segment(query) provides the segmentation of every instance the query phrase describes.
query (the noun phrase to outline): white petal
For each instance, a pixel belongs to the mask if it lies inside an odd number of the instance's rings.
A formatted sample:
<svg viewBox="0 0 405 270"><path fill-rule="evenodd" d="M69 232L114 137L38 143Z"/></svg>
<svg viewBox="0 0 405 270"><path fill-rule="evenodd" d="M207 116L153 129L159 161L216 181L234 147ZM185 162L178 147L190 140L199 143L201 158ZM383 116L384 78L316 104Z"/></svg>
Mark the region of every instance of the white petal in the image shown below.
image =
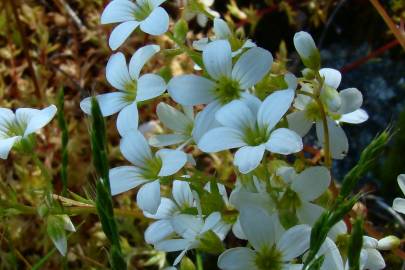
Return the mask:
<svg viewBox="0 0 405 270"><path fill-rule="evenodd" d="M251 192L244 190L235 190L231 193L230 198L230 202L236 209L240 210L244 207L259 207L263 206L267 207L268 206L272 207L272 202L269 196L265 193L257 193Z"/></svg>
<svg viewBox="0 0 405 270"><path fill-rule="evenodd" d="M336 245L330 238L326 238L325 242L322 245L317 255L320 256L324 255L325 256L324 261L321 268L323 270L344 270L344 267L342 257L339 250Z"/></svg>
<svg viewBox="0 0 405 270"><path fill-rule="evenodd" d="M10 109L4 108L0 108L0 131L4 133L7 133L9 124L13 123L14 122L16 118L14 113Z"/></svg>
<svg viewBox="0 0 405 270"><path fill-rule="evenodd" d="M123 166L110 169L109 174L111 191L112 195L116 195L125 192L138 186L148 181L142 177L141 171L139 168L132 166Z"/></svg>
<svg viewBox="0 0 405 270"><path fill-rule="evenodd" d="M179 171L185 164L187 161L187 155L183 152L178 150L166 149L160 149L156 154L156 156L160 158L162 162L162 166L159 172L158 176L167 176L172 175Z"/></svg>
<svg viewBox="0 0 405 270"><path fill-rule="evenodd" d="M139 207L139 208L152 214L155 214L161 202L160 191L160 185L159 180L155 180L155 181L144 184L139 190L137 194L137 203Z"/></svg>
<svg viewBox="0 0 405 270"><path fill-rule="evenodd" d="M270 134L270 138L266 144L266 148L271 152L286 155L299 152L303 149L303 145L302 138L295 132L286 128L280 128L275 130Z"/></svg>
<svg viewBox="0 0 405 270"><path fill-rule="evenodd" d="M305 112L303 111L297 111L287 115L288 125L289 128L297 133L302 137L306 135L312 127L313 123L310 119L307 118Z"/></svg>
<svg viewBox="0 0 405 270"><path fill-rule="evenodd" d="M254 47L243 53L234 66L232 72L232 78L239 81L240 85L242 89L246 89L251 87L261 80L267 73L269 71L272 64L273 60L271 53L264 49L258 47Z"/></svg>
<svg viewBox="0 0 405 270"><path fill-rule="evenodd" d="M384 259L379 251L375 249L367 249L367 261L364 267L364 269L376 270L380 270L385 268L386 266Z"/></svg>
<svg viewBox="0 0 405 270"><path fill-rule="evenodd" d="M393 206L392 206L395 211L405 214L405 199L401 198L395 198L393 202Z"/></svg>
<svg viewBox="0 0 405 270"><path fill-rule="evenodd" d="M265 149L265 144L260 144L262 145L254 146L244 146L239 149L238 150L235 154L234 160L234 164L239 170L242 174L246 174L257 168L261 161L262 160Z"/></svg>
<svg viewBox="0 0 405 270"><path fill-rule="evenodd" d="M347 155L349 147L348 140L346 135L342 128L334 121L328 117L328 124L329 138L331 155L333 159L343 159ZM320 141L323 146L325 145L324 140L325 140L324 133L323 125L322 121L316 121L316 128L318 140Z"/></svg>
<svg viewBox="0 0 405 270"><path fill-rule="evenodd" d="M368 120L369 117L366 111L362 109L357 109L357 110L350 113L344 114L340 117L339 122L344 122L354 124L359 124L364 122Z"/></svg>
<svg viewBox="0 0 405 270"><path fill-rule="evenodd" d="M120 47L134 30L138 27L139 23L140 22L134 21L127 21L120 24L114 28L110 35L109 40L109 45L112 50L115 50Z"/></svg>
<svg viewBox="0 0 405 270"><path fill-rule="evenodd" d="M166 11L162 8L158 7L153 10L153 11L145 20L141 22L140 27L142 31L151 35L161 35L165 33L168 29L169 25L169 16Z"/></svg>
<svg viewBox="0 0 405 270"><path fill-rule="evenodd" d="M138 79L142 68L156 53L160 51L160 46L151 44L153 45L147 45L140 48L136 50L136 51L131 58L129 64L129 73L132 79Z"/></svg>
<svg viewBox="0 0 405 270"><path fill-rule="evenodd" d="M49 123L54 117L57 111L57 107L55 105L51 105L51 106L45 108L39 111L28 120L27 126L24 133L24 137L28 136L28 135L37 131Z"/></svg>
<svg viewBox="0 0 405 270"><path fill-rule="evenodd" d="M284 81L286 82L288 87L286 88L294 90L297 88L298 84L298 80L294 74L290 73L286 73L284 76Z"/></svg>
<svg viewBox="0 0 405 270"><path fill-rule="evenodd" d="M133 2L126 0L122 0L118 1L111 1L105 8L101 16L101 24L104 24L115 23L134 20L134 13L136 8Z"/></svg>
<svg viewBox="0 0 405 270"><path fill-rule="evenodd" d="M217 111L221 106L218 102L211 102L210 104L205 107L202 111L197 114L195 119L193 131L192 129L192 135L194 139L195 142L198 143L203 135L210 130L214 128L219 126L219 123L215 120L215 115Z"/></svg>
<svg viewBox="0 0 405 270"><path fill-rule="evenodd" d="M314 225L317 220L320 216L325 210L325 209L315 204L308 202L303 201L305 202L301 202L301 206L298 208L296 213L299 220L302 224L307 224L311 226Z"/></svg>
<svg viewBox="0 0 405 270"><path fill-rule="evenodd" d="M106 68L106 77L109 83L115 88L120 90L125 91L126 86L127 84L132 82L132 80L130 76L129 75L128 69L125 57L123 53L119 52L114 54L109 58Z"/></svg>
<svg viewBox="0 0 405 270"><path fill-rule="evenodd" d="M171 97L179 104L192 106L202 104L207 104L214 100L215 96L213 92L215 88L215 83L210 80L200 76L194 75L181 75L171 79L168 85L168 91Z"/></svg>
<svg viewBox="0 0 405 270"><path fill-rule="evenodd" d="M178 206L170 199L168 198L162 197L161 200L160 204L155 214L148 213L147 211L143 211L145 217L153 219L168 219L175 215L179 210Z"/></svg>
<svg viewBox="0 0 405 270"><path fill-rule="evenodd" d="M160 135L157 135L150 137L148 141L151 146L158 147L163 147L177 144L185 142L188 138L187 136L179 134L164 134Z"/></svg>
<svg viewBox="0 0 405 270"><path fill-rule="evenodd" d="M0 158L3 159L7 159L8 156L10 151L17 140L21 139L21 136L16 136L12 137L4 139L0 139Z"/></svg>
<svg viewBox="0 0 405 270"><path fill-rule="evenodd" d="M149 226L145 231L144 236L146 243L151 244L155 244L163 240L168 237L172 234L174 233L174 231L169 220L165 219L154 222L150 225Z"/></svg>
<svg viewBox="0 0 405 270"><path fill-rule="evenodd" d="M190 184L188 182L176 180L173 183L172 191L174 199L181 208L184 207L191 207L193 206L194 198L190 188Z"/></svg>
<svg viewBox="0 0 405 270"><path fill-rule="evenodd" d="M189 127L193 124L191 119L181 112L175 108L165 103L162 102L158 104L156 111L157 115L159 119L163 124L166 127L174 131L176 131L180 133L185 133Z"/></svg>
<svg viewBox="0 0 405 270"><path fill-rule="evenodd" d="M188 238L192 239L194 238L199 234L202 229L204 224L203 223L201 219L196 216L183 214L181 214L172 218L171 221L173 227L177 234L178 234L184 238Z"/></svg>
<svg viewBox="0 0 405 270"><path fill-rule="evenodd" d="M127 132L128 132L132 130L137 130L138 128L138 111L136 102L134 102L129 105L125 107L119 112L116 123L118 131L122 138Z"/></svg>
<svg viewBox="0 0 405 270"><path fill-rule="evenodd" d="M232 70L232 59L231 52L232 54L230 43L226 40L217 40L212 42L208 43L203 52L203 60L205 68L209 75L216 80L225 77L230 78Z"/></svg>
<svg viewBox="0 0 405 270"><path fill-rule="evenodd" d="M204 27L205 27L208 21L208 20L207 16L201 13L197 14L197 22L199 26Z"/></svg>
<svg viewBox="0 0 405 270"><path fill-rule="evenodd" d="M252 207L248 206L241 209L240 214L240 221L242 229L244 233L249 241L249 243L253 246L255 250L261 250L261 248L266 247L271 248L275 241L274 222L265 210L261 208L257 207ZM291 242L288 243L291 244Z"/></svg>
<svg viewBox="0 0 405 270"><path fill-rule="evenodd" d="M198 147L203 151L209 153L213 153L229 149L236 148L246 145L246 143L242 140L243 134L238 130L226 127L218 127L220 128L215 128L209 131L202 137L198 143Z"/></svg>
<svg viewBox="0 0 405 270"><path fill-rule="evenodd" d="M341 100L341 106L338 112L340 114L344 114L353 112L361 107L361 106L363 102L363 97L361 93L358 89L354 88L349 88L341 91L339 93Z"/></svg>
<svg viewBox="0 0 405 270"><path fill-rule="evenodd" d="M321 77L324 77L324 83L335 89L336 89L339 87L341 80L342 77L340 72L338 70L330 68L323 68L319 70Z"/></svg>
<svg viewBox="0 0 405 270"><path fill-rule="evenodd" d="M397 181L397 182L400 188L404 195L405 193L405 174L400 174L399 176L398 174Z"/></svg>
<svg viewBox="0 0 405 270"><path fill-rule="evenodd" d="M277 91L270 95L265 99L261 105L259 110L257 119L259 126L263 127L267 127L269 130L273 129L280 120L289 109L294 98L294 90L289 89L285 90Z"/></svg>
<svg viewBox="0 0 405 270"><path fill-rule="evenodd" d="M239 218L239 216L237 220L232 227L232 233L238 238L243 240L247 240L247 239L241 227Z"/></svg>
<svg viewBox="0 0 405 270"><path fill-rule="evenodd" d="M255 257L256 253L252 250L248 248L242 247L238 247L236 248L232 248L227 250L220 255L218 259L218 268L225 270L258 270L254 262Z"/></svg>
<svg viewBox="0 0 405 270"><path fill-rule="evenodd" d="M158 75L154 74L145 74L139 78L137 88L137 93L136 100L139 101L143 101L151 99L160 96L166 89L166 84L162 77Z"/></svg>
<svg viewBox="0 0 405 270"><path fill-rule="evenodd" d="M108 93L95 96L99 104L101 112L104 117L109 116L118 112L119 111L129 103L125 100L125 94L121 92L111 92L113 93ZM92 97L87 97L80 102L80 107L82 111L89 115L91 115L91 101Z"/></svg>
<svg viewBox="0 0 405 270"><path fill-rule="evenodd" d="M205 219L204 224L201 230L201 232L205 232L209 230L213 230L220 222L221 224L221 214L218 212L213 212Z"/></svg>
<svg viewBox="0 0 405 270"><path fill-rule="evenodd" d="M251 94L246 91L245 91L241 93L241 97L240 100L244 102L251 111L255 117L255 119L262 103L260 99L255 96Z"/></svg>
<svg viewBox="0 0 405 270"><path fill-rule="evenodd" d="M152 154L149 146L145 138L140 132L135 130L132 130L127 132L121 140L120 144L120 148L121 152L125 158L133 164L140 167L145 167L146 165L145 161L152 159Z"/></svg>
<svg viewBox="0 0 405 270"><path fill-rule="evenodd" d="M195 41L193 41L192 45L194 49L199 51L203 51L208 43L209 43L209 39L207 38L203 38L199 39Z"/></svg>
<svg viewBox="0 0 405 270"><path fill-rule="evenodd" d="M321 195L327 190L331 180L330 172L326 167L318 166L314 166L306 169L297 176L292 183L291 188L299 195L302 200L307 201L311 201L317 198Z"/></svg>
<svg viewBox="0 0 405 270"><path fill-rule="evenodd" d="M227 39L231 37L232 35L231 31L227 23L223 20L219 18L215 18L214 20L214 24L213 26L215 35L217 39Z"/></svg>
<svg viewBox="0 0 405 270"><path fill-rule="evenodd" d="M284 261L289 261L303 254L309 247L311 227L304 225L298 225L291 228L284 233L276 244L280 252L282 252Z"/></svg>
<svg viewBox="0 0 405 270"><path fill-rule="evenodd" d="M348 230L346 224L342 219L341 221L337 222L331 229L328 234L328 237L336 241L337 237L338 236L343 234L347 234Z"/></svg>
<svg viewBox="0 0 405 270"><path fill-rule="evenodd" d="M169 239L171 240L167 240L161 241L155 244L154 246L156 250L164 251L169 252L178 251L186 249L190 246L190 240L188 239Z"/></svg>
<svg viewBox="0 0 405 270"><path fill-rule="evenodd" d="M239 100L233 100L233 101L225 105L220 109L216 113L215 117L217 121L226 127L237 129L242 131L249 127L253 129L256 124L256 118L248 107L245 103Z"/></svg>

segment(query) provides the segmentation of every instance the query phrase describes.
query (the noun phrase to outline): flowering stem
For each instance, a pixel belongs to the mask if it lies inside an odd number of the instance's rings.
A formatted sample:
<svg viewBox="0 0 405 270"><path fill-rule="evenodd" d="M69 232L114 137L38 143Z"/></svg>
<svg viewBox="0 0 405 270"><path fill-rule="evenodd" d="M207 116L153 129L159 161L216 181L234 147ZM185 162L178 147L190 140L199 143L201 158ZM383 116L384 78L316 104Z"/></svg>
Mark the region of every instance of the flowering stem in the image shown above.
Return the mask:
<svg viewBox="0 0 405 270"><path fill-rule="evenodd" d="M201 253L197 251L196 256L197 270L203 270L203 264L202 260Z"/></svg>

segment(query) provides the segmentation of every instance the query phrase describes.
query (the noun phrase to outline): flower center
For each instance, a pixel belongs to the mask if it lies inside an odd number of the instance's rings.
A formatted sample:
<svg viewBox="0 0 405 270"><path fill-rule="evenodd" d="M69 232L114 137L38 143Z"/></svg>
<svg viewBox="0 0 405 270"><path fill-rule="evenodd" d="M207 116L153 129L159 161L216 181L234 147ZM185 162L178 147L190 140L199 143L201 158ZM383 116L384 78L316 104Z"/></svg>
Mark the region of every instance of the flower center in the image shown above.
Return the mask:
<svg viewBox="0 0 405 270"><path fill-rule="evenodd" d="M134 101L136 99L137 91L137 81L135 80L131 80L131 81L126 83L125 88L125 93L126 93L125 97L125 101L130 102Z"/></svg>
<svg viewBox="0 0 405 270"><path fill-rule="evenodd" d="M160 158L156 157L146 161L146 167L143 172L142 175L145 179L152 180L154 180L158 178L158 175L162 167L162 161Z"/></svg>
<svg viewBox="0 0 405 270"><path fill-rule="evenodd" d="M27 126L27 122L23 121L24 122L21 122L14 121L7 124L7 129L5 132L5 134L9 137L18 136L16 135L22 136L24 133Z"/></svg>
<svg viewBox="0 0 405 270"><path fill-rule="evenodd" d="M310 101L312 102L308 103L305 109L305 114L307 118L313 120L313 121L322 119L321 118L321 112L319 106L315 101Z"/></svg>
<svg viewBox="0 0 405 270"><path fill-rule="evenodd" d="M243 139L248 145L253 146L257 146L259 145L267 142L269 137L269 133L266 128L261 128L256 124L254 128L250 127L248 127L243 131L244 137Z"/></svg>
<svg viewBox="0 0 405 270"><path fill-rule="evenodd" d="M263 270L281 270L283 265L282 258L282 254L274 245L270 248L266 246L264 246L261 250L256 253L256 258L255 256L254 262L258 269Z"/></svg>
<svg viewBox="0 0 405 270"><path fill-rule="evenodd" d="M238 99L240 98L241 90L239 82L226 77L221 77L217 82L215 90L215 94L217 98L222 104L226 104L233 100Z"/></svg>
<svg viewBox="0 0 405 270"><path fill-rule="evenodd" d="M139 0L136 2L133 3L136 5L136 8L134 12L134 16L137 21L142 21L144 20L150 15L154 8L150 0L146 0L140 1Z"/></svg>

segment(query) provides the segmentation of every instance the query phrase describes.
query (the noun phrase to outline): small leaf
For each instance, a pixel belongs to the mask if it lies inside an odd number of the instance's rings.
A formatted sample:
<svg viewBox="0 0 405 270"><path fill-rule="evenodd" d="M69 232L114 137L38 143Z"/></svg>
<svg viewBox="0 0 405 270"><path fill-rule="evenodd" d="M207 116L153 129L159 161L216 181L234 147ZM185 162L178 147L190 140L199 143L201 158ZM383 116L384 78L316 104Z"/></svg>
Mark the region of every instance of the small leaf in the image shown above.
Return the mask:
<svg viewBox="0 0 405 270"><path fill-rule="evenodd" d="M65 230L65 224L64 219L60 216L49 216L47 219L47 231L48 235L51 239L55 246L61 254L63 256L65 256L67 252L67 240Z"/></svg>

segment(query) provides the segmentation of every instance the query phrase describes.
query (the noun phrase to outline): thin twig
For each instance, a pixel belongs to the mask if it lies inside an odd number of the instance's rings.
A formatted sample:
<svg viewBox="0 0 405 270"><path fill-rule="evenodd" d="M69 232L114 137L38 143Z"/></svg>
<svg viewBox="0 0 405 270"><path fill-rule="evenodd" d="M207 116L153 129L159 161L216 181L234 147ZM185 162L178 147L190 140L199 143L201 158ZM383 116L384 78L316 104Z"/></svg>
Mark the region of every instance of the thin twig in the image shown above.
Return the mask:
<svg viewBox="0 0 405 270"><path fill-rule="evenodd" d="M55 4L61 9L63 8L81 32L83 32L87 30L85 26L79 17L76 13L66 1L62 0L54 0Z"/></svg>

